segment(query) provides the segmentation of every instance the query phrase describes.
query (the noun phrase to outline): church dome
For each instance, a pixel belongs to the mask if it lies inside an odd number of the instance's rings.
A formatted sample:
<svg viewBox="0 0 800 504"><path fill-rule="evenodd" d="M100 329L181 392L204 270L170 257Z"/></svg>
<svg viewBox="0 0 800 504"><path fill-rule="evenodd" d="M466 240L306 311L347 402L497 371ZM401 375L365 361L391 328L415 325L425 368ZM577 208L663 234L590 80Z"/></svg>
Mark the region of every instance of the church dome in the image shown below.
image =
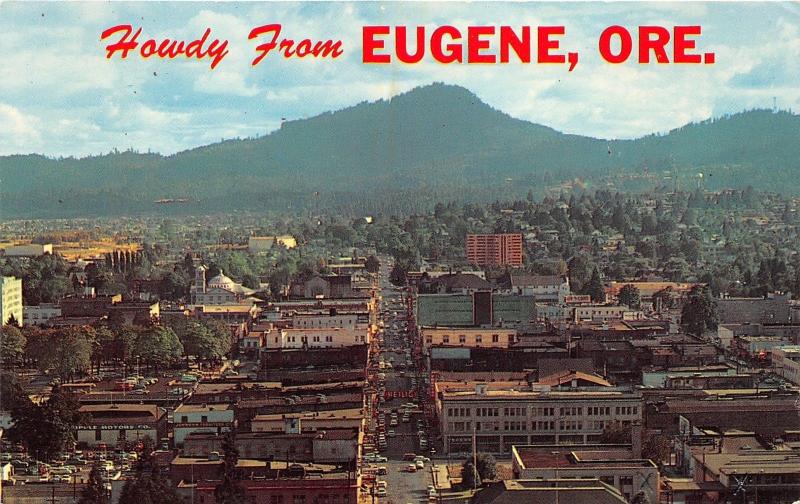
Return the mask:
<svg viewBox="0 0 800 504"><path fill-rule="evenodd" d="M209 280L208 285L209 288L219 288L229 290L233 290L236 284L232 279L228 277L223 274L222 270L220 270L220 273L216 276Z"/></svg>

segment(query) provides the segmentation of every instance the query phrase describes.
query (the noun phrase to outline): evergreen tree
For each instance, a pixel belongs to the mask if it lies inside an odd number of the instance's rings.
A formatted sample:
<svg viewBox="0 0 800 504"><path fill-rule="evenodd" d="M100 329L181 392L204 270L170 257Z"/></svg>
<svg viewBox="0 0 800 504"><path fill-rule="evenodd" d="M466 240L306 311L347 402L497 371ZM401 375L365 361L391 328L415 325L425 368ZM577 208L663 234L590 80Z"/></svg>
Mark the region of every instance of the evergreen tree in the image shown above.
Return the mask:
<svg viewBox="0 0 800 504"><path fill-rule="evenodd" d="M82 417L78 412L79 405L72 395L62 391L59 386L55 386L51 392L51 396L44 404L38 405L28 401L20 401L12 411L13 426L9 431L9 437L12 441L25 443L29 453L33 453L40 460L48 461L65 448L70 446L74 441L74 433L76 426L82 424ZM30 433L36 433L33 437Z"/></svg>
<svg viewBox="0 0 800 504"><path fill-rule="evenodd" d="M605 302L605 289L598 269L595 267L588 283L585 288L584 294L588 294L593 302Z"/></svg>
<svg viewBox="0 0 800 504"><path fill-rule="evenodd" d="M621 289L618 296L619 303L634 309L638 309L641 304L641 298L639 289L635 286L631 284L626 284Z"/></svg>
<svg viewBox="0 0 800 504"><path fill-rule="evenodd" d="M718 318L715 303L707 286L696 286L690 291L687 302L683 306L681 318L682 322L690 333L699 336L707 329L712 329L716 328Z"/></svg>
<svg viewBox="0 0 800 504"><path fill-rule="evenodd" d="M183 498L178 494L168 480L163 477L160 470L155 464L153 457L152 440L146 436L143 441L143 449L135 467L136 473L135 478L128 479L122 489L118 504L185 504Z"/></svg>
<svg viewBox="0 0 800 504"><path fill-rule="evenodd" d="M404 286L406 283L406 270L399 263L395 263L395 264L390 274L390 279L391 283L397 286Z"/></svg>
<svg viewBox="0 0 800 504"><path fill-rule="evenodd" d="M7 320L5 324L6 325L13 327L18 328L22 327L20 323L17 319L15 315L12 313Z"/></svg>
<svg viewBox="0 0 800 504"><path fill-rule="evenodd" d="M107 490L97 467L93 467L89 475L89 480L87 485L84 489L78 502L78 504L107 504L109 500Z"/></svg>
<svg viewBox="0 0 800 504"><path fill-rule="evenodd" d="M462 487L467 488L479 487L485 482L497 479L497 464L495 459L491 454L485 453L477 453L474 459L475 465L473 465L473 457L468 457L462 465Z"/></svg>
<svg viewBox="0 0 800 504"><path fill-rule="evenodd" d="M462 488L467 489L477 488L481 486L481 480L479 475L473 464L472 458L468 458L462 466Z"/></svg>
<svg viewBox="0 0 800 504"><path fill-rule="evenodd" d="M373 273L377 273L380 268L380 261L374 255L370 255L367 259L365 264L365 268L368 272Z"/></svg>
<svg viewBox="0 0 800 504"><path fill-rule="evenodd" d="M244 490L238 483L238 476L236 468L238 460L238 452L235 442L235 434L230 432L223 438L222 447L224 458L224 469L223 480L215 489L215 500L216 504L245 504L245 495Z"/></svg>
<svg viewBox="0 0 800 504"><path fill-rule="evenodd" d="M9 324L0 328L0 337L3 341L0 341L0 357L3 363L12 365L20 362L24 354L26 343L26 339L22 332L17 326Z"/></svg>

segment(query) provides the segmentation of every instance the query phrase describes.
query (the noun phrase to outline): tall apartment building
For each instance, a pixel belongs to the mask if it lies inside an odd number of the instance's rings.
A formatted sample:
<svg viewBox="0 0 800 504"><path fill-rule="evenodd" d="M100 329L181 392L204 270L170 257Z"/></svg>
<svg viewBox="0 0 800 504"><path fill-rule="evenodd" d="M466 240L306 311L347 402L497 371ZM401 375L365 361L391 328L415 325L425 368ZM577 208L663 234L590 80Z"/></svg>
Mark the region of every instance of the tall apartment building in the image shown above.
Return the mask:
<svg viewBox="0 0 800 504"><path fill-rule="evenodd" d="M20 326L23 322L23 308L22 285L22 280L11 276L2 276L0 279L0 325L6 324L12 316Z"/></svg>
<svg viewBox="0 0 800 504"><path fill-rule="evenodd" d="M468 234L466 242L466 254L469 262L480 266L521 266L523 262L523 242L522 234L515 233L507 234Z"/></svg>
<svg viewBox="0 0 800 504"><path fill-rule="evenodd" d="M478 452L509 453L513 445L538 444L583 444L599 442L606 427L618 423L631 428L631 444L639 444L637 431L641 428L642 410L642 396L634 390L608 386L557 389L548 386L491 382L467 384L454 382L438 382L437 409L446 453L469 453L472 449L473 434Z"/></svg>

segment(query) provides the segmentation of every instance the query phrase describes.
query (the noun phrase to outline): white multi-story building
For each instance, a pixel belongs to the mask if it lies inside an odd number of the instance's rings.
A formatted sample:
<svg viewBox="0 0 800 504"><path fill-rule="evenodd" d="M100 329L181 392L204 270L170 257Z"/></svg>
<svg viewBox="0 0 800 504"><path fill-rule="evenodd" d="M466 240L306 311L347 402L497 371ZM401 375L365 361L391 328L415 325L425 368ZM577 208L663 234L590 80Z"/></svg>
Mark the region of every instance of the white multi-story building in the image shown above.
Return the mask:
<svg viewBox="0 0 800 504"><path fill-rule="evenodd" d="M294 314L292 317L292 326L296 329L311 329L334 328L355 329L359 324L366 328L367 322L360 323L358 314L333 315L323 314Z"/></svg>
<svg viewBox="0 0 800 504"><path fill-rule="evenodd" d="M53 253L53 244L23 244L19 245L9 246L3 250L3 255L10 257L35 257Z"/></svg>
<svg viewBox="0 0 800 504"><path fill-rule="evenodd" d="M265 348L268 350L273 349L331 348L343 347L367 344L370 342L369 332L366 326L362 328L350 328L288 329L270 331L266 336Z"/></svg>
<svg viewBox="0 0 800 504"><path fill-rule="evenodd" d="M6 324L13 317L19 325L23 325L23 309L22 280L11 276L2 276L0 279L0 325Z"/></svg>
<svg viewBox="0 0 800 504"><path fill-rule="evenodd" d="M580 387L567 387L536 384L495 382L487 383L439 382L436 402L445 451L449 453L467 453L472 451L473 435L478 451L493 453L508 453L513 445L540 444L582 444L598 442L606 428L616 423L632 429L642 423L641 395L633 390L608 386ZM589 375L575 378L580 382ZM637 441L632 434L631 442Z"/></svg>

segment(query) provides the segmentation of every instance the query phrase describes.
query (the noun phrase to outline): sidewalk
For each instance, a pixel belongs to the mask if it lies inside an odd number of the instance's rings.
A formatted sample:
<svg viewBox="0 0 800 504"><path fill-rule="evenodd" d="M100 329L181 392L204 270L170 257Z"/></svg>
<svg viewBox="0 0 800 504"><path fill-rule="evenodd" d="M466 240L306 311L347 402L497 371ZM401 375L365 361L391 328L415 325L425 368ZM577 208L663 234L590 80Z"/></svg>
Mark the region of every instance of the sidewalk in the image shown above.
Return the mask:
<svg viewBox="0 0 800 504"><path fill-rule="evenodd" d="M436 463L439 462L445 462L443 461L432 461L431 467L431 471L434 487L439 491L445 490L448 491L452 488L446 463Z"/></svg>

